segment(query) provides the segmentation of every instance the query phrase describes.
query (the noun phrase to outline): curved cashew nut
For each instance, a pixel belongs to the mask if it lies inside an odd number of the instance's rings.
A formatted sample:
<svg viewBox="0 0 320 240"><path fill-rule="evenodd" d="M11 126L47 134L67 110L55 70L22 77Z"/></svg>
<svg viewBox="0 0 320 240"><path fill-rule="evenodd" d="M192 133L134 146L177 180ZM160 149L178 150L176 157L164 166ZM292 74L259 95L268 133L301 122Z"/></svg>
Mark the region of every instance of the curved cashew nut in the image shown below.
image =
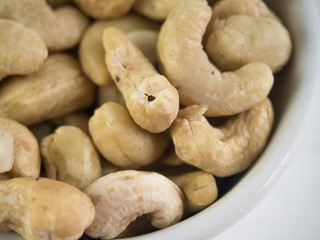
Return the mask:
<svg viewBox="0 0 320 240"><path fill-rule="evenodd" d="M46 174L46 177L62 181L76 187L82 190L88 186L100 177L101 177L101 169L99 156L90 138L79 128L71 126L62 126L57 129L54 134L52 134L44 138L41 143L41 153L43 157Z"/></svg>
<svg viewBox="0 0 320 240"><path fill-rule="evenodd" d="M45 0L26 0L22 1L18 0L0 0L0 18L10 19L23 25L33 30L39 34L46 44L49 50L54 51L59 51L68 49L74 47L79 41L82 34L89 23L87 17L75 8L70 6L62 7L54 11L50 7Z"/></svg>
<svg viewBox="0 0 320 240"><path fill-rule="evenodd" d="M113 83L113 81L106 67L105 60L105 55L102 41L102 37L104 29L108 27L114 27L122 30L126 32L142 29L158 30L158 26L155 22L149 21L142 17L134 14L129 14L119 19L103 21L97 21L92 24L86 31L80 43L79 50L79 57L83 70L86 74L95 84L100 85L109 85Z"/></svg>
<svg viewBox="0 0 320 240"><path fill-rule="evenodd" d="M182 0L137 0L134 5L133 8L136 12L146 17L156 20L165 20L169 14L172 9L182 2Z"/></svg>
<svg viewBox="0 0 320 240"><path fill-rule="evenodd" d="M211 23L208 28L208 34L206 48L208 55L219 68L225 71L232 71L237 69L248 63L255 62L267 63L274 72L281 70L288 60L291 54L292 46L291 40L288 31L282 24L278 18L273 14L261 0L225 0L217 3L213 8Z"/></svg>
<svg viewBox="0 0 320 240"><path fill-rule="evenodd" d="M181 159L187 163L197 167L218 177L227 177L245 170L251 165L263 149L268 139L273 123L273 109L270 101L268 98L263 101L251 109L229 119L224 125L219 128L212 127L202 115L203 115L207 108L206 106L191 106L181 110L171 129L171 134L175 147L176 153Z"/></svg>
<svg viewBox="0 0 320 240"><path fill-rule="evenodd" d="M136 0L120 0L122 1L116 0L89 0L91 1L85 0L74 0L74 1L81 9L84 12L91 17L100 19L109 18L118 18L128 13L132 7L135 1Z"/></svg>
<svg viewBox="0 0 320 240"><path fill-rule="evenodd" d="M71 240L75 240L80 238L84 231L93 221L95 212L94 207L90 199L83 193L77 189L67 184L53 180L42 178L17 178L5 181L0 181L0 229L5 230L12 229L22 236L27 240L48 240L52 239L61 240L66 239Z"/></svg>
<svg viewBox="0 0 320 240"><path fill-rule="evenodd" d="M1 31L0 38L0 44L1 48L0 55L0 80L8 75L18 75L30 74L38 70L40 65L44 62L48 55L48 51L46 45L42 39L38 34L27 28L22 25L12 21L4 19L0 19L0 27ZM18 39L22 39L24 41L15 41Z"/></svg>
<svg viewBox="0 0 320 240"><path fill-rule="evenodd" d="M49 119L60 116L91 105L94 101L94 93L95 87L87 77L83 74L77 61L69 55L65 54L55 54L48 57L47 59L37 72L26 76L12 77L8 78L0 87L0 107L7 116L20 122L26 125L31 125Z"/></svg>
<svg viewBox="0 0 320 240"><path fill-rule="evenodd" d="M86 234L94 238L101 237L104 239L109 239L117 236L133 221L139 216L146 214L150 214L152 225L158 228L163 228L171 225L179 221L183 212L182 194L179 188L172 182L161 174L156 173L131 170L126 170L109 174L99 179L88 187L84 192L91 198L96 210L96 216L91 226L86 230Z"/></svg>
<svg viewBox="0 0 320 240"><path fill-rule="evenodd" d="M218 190L215 179L212 175L206 172L202 171L195 171L191 172L178 175L172 176L168 176L174 183L178 185L184 194L185 198L185 213L197 212L205 208L211 204L217 199L218 195Z"/></svg>
<svg viewBox="0 0 320 240"><path fill-rule="evenodd" d="M211 10L206 0L190 0L182 3L170 13L162 27L159 35L158 44L158 53L162 68L165 74L170 81L177 89L179 93L181 104L188 106L195 104L204 104L208 106L206 116L215 116L230 115L247 110L263 100L268 94L273 84L273 74L270 68L266 64L258 63L252 63L245 66L234 72L230 72L222 73L212 64L208 60L207 54L203 50L202 43L202 38L211 15Z"/></svg>
<svg viewBox="0 0 320 240"><path fill-rule="evenodd" d="M9 166L7 166L6 171L0 171L0 172L7 172L10 177L38 177L40 173L40 155L38 142L34 136L27 127L13 120L8 118L0 117L0 143L1 148L0 153L0 166L3 161L8 163L12 168ZM5 145L1 144L5 143Z"/></svg>
<svg viewBox="0 0 320 240"><path fill-rule="evenodd" d="M117 166L125 168L137 168L149 164L159 158L165 150L169 143L170 139L166 133L154 134L140 128L132 119L128 111L124 107L119 104L111 102L107 102L96 110L94 114L89 121L89 130L93 141L101 154L108 160Z"/></svg>
<svg viewBox="0 0 320 240"><path fill-rule="evenodd" d="M164 76L160 75L148 60L144 56L140 50L134 45L122 31L112 28L108 28L104 31L103 40L106 56L106 63L109 71L114 81L117 85L123 96L130 114L136 123L141 127L153 133L157 133L165 131L171 124L178 114L179 106L179 97L177 91Z"/></svg>

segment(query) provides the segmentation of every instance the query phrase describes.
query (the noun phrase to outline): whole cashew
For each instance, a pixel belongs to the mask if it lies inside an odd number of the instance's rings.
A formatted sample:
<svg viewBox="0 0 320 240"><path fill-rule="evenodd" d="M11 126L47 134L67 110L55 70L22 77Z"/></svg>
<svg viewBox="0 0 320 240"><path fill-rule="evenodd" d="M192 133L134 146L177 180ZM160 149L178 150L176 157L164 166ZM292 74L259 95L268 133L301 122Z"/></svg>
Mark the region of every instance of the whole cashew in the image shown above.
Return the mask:
<svg viewBox="0 0 320 240"><path fill-rule="evenodd" d="M79 42L80 38L88 24L88 18L75 8L70 6L62 7L54 11L50 7L45 0L0 0L0 18L9 19L22 24L38 33L42 38L50 51L59 51L68 49L74 47Z"/></svg>
<svg viewBox="0 0 320 240"><path fill-rule="evenodd" d="M210 63L201 43L204 32L211 16L211 10L206 0L191 0L182 2L178 7L172 10L162 27L159 35L158 44L158 53L162 69L165 75L177 89L179 93L181 103L187 106L198 104L204 104L208 106L206 116L218 116L235 114L249 109L264 99L268 94L273 84L273 74L270 68L266 64L258 63L254 63L248 64L234 72L229 72L221 73L214 65Z"/></svg>
<svg viewBox="0 0 320 240"><path fill-rule="evenodd" d="M102 41L102 37L104 29L108 27L114 27L122 30L126 32L142 29L158 30L158 26L155 22L149 21L142 17L134 14L129 14L121 18L113 20L99 21L94 22L86 31L80 43L79 50L79 59L81 63L83 70L86 74L95 84L100 85L109 85L113 83L113 81L106 67L105 60L105 55Z"/></svg>
<svg viewBox="0 0 320 240"><path fill-rule="evenodd" d="M61 240L66 239L71 240L75 240L80 238L86 228L90 225L94 218L95 210L91 200L83 193L77 189L67 184L53 180L42 178L17 178L0 182L0 231L12 229L22 236L27 240L52 240L50 239Z"/></svg>
<svg viewBox="0 0 320 240"><path fill-rule="evenodd" d="M215 128L210 125L203 115L207 108L206 106L198 106L196 105L188 107L180 111L178 116L171 128L171 136L175 145L175 151L180 158L187 163L197 167L218 177L227 177L245 170L252 164L263 149L268 139L272 127L274 114L271 102L268 98L247 111L239 114L231 118L221 127Z"/></svg>
<svg viewBox="0 0 320 240"><path fill-rule="evenodd" d="M206 172L202 171L193 171L185 174L172 176L168 176L170 180L171 180L178 185L184 194L185 198L185 213L190 213L197 212L205 208L211 204L217 199L218 195L218 190L215 179L212 175Z"/></svg>
<svg viewBox="0 0 320 240"><path fill-rule="evenodd" d="M120 30L113 28L108 28L104 31L103 40L106 56L105 60L109 71L114 81L124 97L128 110L134 121L141 127L153 133L157 133L162 132L169 128L178 113L179 107L179 97L177 91L164 76L160 75L148 60L144 56L140 50L129 40L125 33Z"/></svg>
<svg viewBox="0 0 320 240"><path fill-rule="evenodd" d="M95 145L104 157L115 165L124 168L137 168L149 164L159 158L165 150L169 143L169 138L166 133L157 134L153 134L139 127L132 119L128 111L124 107L119 104L111 102L107 102L97 109L96 109L94 114L89 121L89 131Z"/></svg>
<svg viewBox="0 0 320 240"><path fill-rule="evenodd" d="M49 56L37 72L27 76L9 77L0 87L0 108L4 111L7 116L20 122L26 125L31 125L49 119L60 116L91 105L94 101L94 86L88 78L83 74L77 61L69 55L61 53Z"/></svg>
<svg viewBox="0 0 320 240"><path fill-rule="evenodd" d="M169 14L172 9L182 2L182 0L137 0L134 5L133 8L136 12L146 17L156 20L165 20L166 18Z"/></svg>
<svg viewBox="0 0 320 240"><path fill-rule="evenodd" d="M47 46L39 35L31 30L27 28L22 25L12 21L4 19L0 19L0 27L1 31L0 38L0 80L5 77L9 75L21 75L33 73L39 69L39 67L44 61L47 58L48 54ZM23 41L16 41L21 40Z"/></svg>
<svg viewBox="0 0 320 240"><path fill-rule="evenodd" d="M41 153L43 157L46 174L46 177L62 181L78 188L82 190L100 177L101 177L101 169L99 156L90 138L79 128L71 126L61 126L52 134L44 138L41 143Z"/></svg>
<svg viewBox="0 0 320 240"><path fill-rule="evenodd" d="M291 40L288 31L279 20L267 7L261 0L223 0L214 5L211 23L208 28L208 34L206 48L208 55L217 66L224 71L232 71L237 69L248 63L255 62L262 62L268 64L274 73L281 70L288 60L291 54L292 46Z"/></svg>
<svg viewBox="0 0 320 240"><path fill-rule="evenodd" d="M8 118L0 117L0 156L1 162L5 161L12 162L12 168L9 169L8 173L10 177L38 177L40 173L40 155L38 142L30 130L23 125L19 123L14 120ZM5 133L5 136L3 137L2 133ZM5 145L1 144L5 143Z"/></svg>
<svg viewBox="0 0 320 240"><path fill-rule="evenodd" d="M128 13L136 0L120 0L122 1L116 0L89 0L91 1L85 0L74 0L74 1L81 9L84 12L91 17L100 19L109 18L118 18Z"/></svg>
<svg viewBox="0 0 320 240"><path fill-rule="evenodd" d="M84 192L91 198L96 210L96 216L91 226L86 230L86 234L94 238L99 237L103 239L110 239L117 236L133 221L139 216L146 214L150 214L152 225L158 228L163 228L171 225L179 221L183 212L183 207L182 194L179 188L172 182L161 174L156 173L131 170L127 170L109 174L99 179L88 187Z"/></svg>

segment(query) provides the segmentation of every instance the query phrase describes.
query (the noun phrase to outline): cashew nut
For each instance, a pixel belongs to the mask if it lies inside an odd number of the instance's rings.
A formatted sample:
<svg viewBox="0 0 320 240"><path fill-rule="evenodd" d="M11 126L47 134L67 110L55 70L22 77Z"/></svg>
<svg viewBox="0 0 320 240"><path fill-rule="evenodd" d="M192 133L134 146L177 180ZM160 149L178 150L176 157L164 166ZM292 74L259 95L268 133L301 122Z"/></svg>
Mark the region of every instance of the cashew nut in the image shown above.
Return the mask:
<svg viewBox="0 0 320 240"><path fill-rule="evenodd" d="M56 54L48 57L47 59L37 72L27 76L9 77L0 87L0 108L4 111L7 116L20 122L26 125L31 125L52 118L60 116L91 105L94 101L94 85L84 76L78 63L74 58L66 54Z"/></svg>
<svg viewBox="0 0 320 240"><path fill-rule="evenodd" d="M217 199L218 195L218 190L215 179L211 174L201 171L195 171L187 173L180 175L172 176L168 176L174 183L178 185L184 194L185 198L185 213L190 213L197 212L205 208L211 204Z"/></svg>
<svg viewBox="0 0 320 240"><path fill-rule="evenodd" d="M154 134L140 128L132 119L128 111L122 105L112 102L107 102L97 109L96 109L94 114L89 121L89 131L94 142L100 153L108 160L117 166L125 168L137 168L144 165L147 165L159 158L165 150L169 143L170 139L166 133Z"/></svg>
<svg viewBox="0 0 320 240"><path fill-rule="evenodd" d="M52 119L51 122L52 123L57 127L68 125L80 128L83 131L88 134L89 134L88 126L88 122L90 118L90 116L88 112L86 111L78 111L56 118Z"/></svg>
<svg viewBox="0 0 320 240"><path fill-rule="evenodd" d="M208 28L209 33L207 38L206 49L208 55L218 68L224 71L232 71L237 69L248 63L255 62L267 63L274 72L281 70L288 60L291 54L292 46L290 36L287 30L280 21L267 7L261 0L224 0L217 3L213 8L212 22Z"/></svg>
<svg viewBox="0 0 320 240"><path fill-rule="evenodd" d="M79 59L81 63L83 70L86 74L95 84L100 85L108 85L113 83L112 79L106 67L105 60L105 55L103 46L102 41L102 37L104 29L108 27L114 27L122 30L126 32L142 29L158 30L158 26L155 22L149 21L144 18L134 14L129 14L119 19L104 21L97 21L90 26L86 31L80 43L79 50Z"/></svg>
<svg viewBox="0 0 320 240"><path fill-rule="evenodd" d="M0 128L0 174L3 173L7 172L11 170L14 162L14 138L11 134L10 132L3 130L5 129ZM1 122L1 117L0 120Z"/></svg>
<svg viewBox="0 0 320 240"><path fill-rule="evenodd" d="M67 184L53 180L42 178L17 178L5 181L0 181L0 230L7 230L12 229L22 236L27 240L52 240L50 239L61 240L66 239L71 240L75 240L80 238L86 228L90 225L94 218L95 211L92 203L88 196L77 189Z"/></svg>
<svg viewBox="0 0 320 240"><path fill-rule="evenodd" d="M146 17L156 20L165 20L168 15L172 9L182 2L182 0L137 0L134 5L133 8L136 12Z"/></svg>
<svg viewBox="0 0 320 240"><path fill-rule="evenodd" d="M191 0L182 2L178 7L171 11L168 17L162 26L159 36L158 43L158 53L162 69L165 75L177 89L179 93L181 103L187 106L198 104L204 104L208 106L206 116L215 116L230 115L247 110L263 100L268 94L273 84L273 74L268 65L261 63L254 63L248 64L234 72L229 72L221 73L214 65L210 63L201 43L204 32L211 16L211 10L206 0Z"/></svg>
<svg viewBox="0 0 320 240"><path fill-rule="evenodd" d="M107 102L114 102L118 103L123 106L126 106L125 101L123 98L123 97L116 84L110 84L112 85L100 86L98 88L98 105L100 106Z"/></svg>
<svg viewBox="0 0 320 240"><path fill-rule="evenodd" d="M106 56L106 63L109 71L114 81L124 97L128 110L134 121L141 127L153 133L157 133L165 131L171 124L176 117L179 109L179 97L177 91L164 76L160 75L148 60L144 56L140 50L130 41L124 32L114 28L108 28L104 31L103 40Z"/></svg>
<svg viewBox="0 0 320 240"><path fill-rule="evenodd" d="M59 180L74 186L82 190L100 177L101 173L100 158L90 138L79 128L71 126L61 126L52 134L44 138L41 143L41 153L43 157L46 173L46 177Z"/></svg>
<svg viewBox="0 0 320 240"><path fill-rule="evenodd" d="M53 11L45 0L0 0L0 18L10 19L23 25L33 30L39 34L47 45L48 49L52 51L65 50L74 47L79 41L81 36L88 24L88 18L75 8L70 6L62 7Z"/></svg>
<svg viewBox="0 0 320 240"><path fill-rule="evenodd" d="M88 187L84 192L91 198L96 210L96 216L91 226L86 230L86 234L94 238L99 237L103 239L109 239L117 236L133 221L139 216L146 214L150 214L152 225L158 228L163 228L171 225L179 221L183 212L182 194L179 188L172 182L161 174L156 173L131 170L126 170L109 174L99 179Z"/></svg>
<svg viewBox="0 0 320 240"><path fill-rule="evenodd" d="M0 137L4 142L0 140L0 153L0 157L1 161L6 161L11 162L13 156L13 164L11 169L8 173L10 177L38 177L40 173L40 155L38 142L30 130L21 124L13 120L8 118L0 117L0 136L3 132L7 134L4 139ZM1 144L6 143L6 146ZM5 159L2 158L5 157Z"/></svg>
<svg viewBox="0 0 320 240"><path fill-rule="evenodd" d="M197 167L218 177L227 177L245 170L251 165L263 149L268 139L273 123L273 110L271 102L268 98L247 111L239 114L231 118L222 126L218 128L213 128L203 116L207 108L206 106L198 106L196 105L188 107L180 111L178 116L171 128L171 136L175 145L175 151L180 158L187 163Z"/></svg>
<svg viewBox="0 0 320 240"><path fill-rule="evenodd" d="M89 0L91 1L85 0L74 0L74 1L81 9L84 12L91 17L100 19L109 18L118 18L128 13L132 7L135 1L136 0L120 0L122 1L116 0Z"/></svg>
<svg viewBox="0 0 320 240"><path fill-rule="evenodd" d="M33 73L39 69L39 67L44 61L47 58L48 54L47 46L39 35L31 30L15 22L8 20L0 19L0 27L1 31L0 38L0 80L5 77L9 75L15 75L20 74L20 75Z"/></svg>

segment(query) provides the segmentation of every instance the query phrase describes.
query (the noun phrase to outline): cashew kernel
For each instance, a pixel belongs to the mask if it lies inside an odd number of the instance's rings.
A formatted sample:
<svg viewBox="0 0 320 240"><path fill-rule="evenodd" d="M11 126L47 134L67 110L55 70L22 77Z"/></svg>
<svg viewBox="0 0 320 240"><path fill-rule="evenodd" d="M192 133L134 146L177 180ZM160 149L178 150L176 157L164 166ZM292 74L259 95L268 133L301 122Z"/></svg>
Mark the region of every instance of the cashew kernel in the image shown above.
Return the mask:
<svg viewBox="0 0 320 240"><path fill-rule="evenodd" d="M8 148L4 147L1 142L1 151L5 150L5 153L0 153L0 159L5 156L12 157L12 153L14 158L12 168L8 173L10 177L38 177L40 173L40 156L39 147L38 143L36 139L29 129L23 125L12 119L0 117L0 132L7 132L11 137L9 137L9 143ZM12 144L12 139L13 137L13 147Z"/></svg>
<svg viewBox="0 0 320 240"><path fill-rule="evenodd" d="M179 97L177 91L164 76L160 75L142 53L128 38L125 33L120 30L113 28L108 28L104 31L103 40L106 56L105 58L108 69L114 81L125 99L126 105L134 121L141 127L153 133L157 133L162 132L169 128L171 124L176 117L179 109Z"/></svg>
<svg viewBox="0 0 320 240"><path fill-rule="evenodd" d="M116 0L89 0L91 1L85 0L74 0L74 2L78 5L81 10L91 17L99 19L112 18L118 18L128 13L132 7L135 1L136 0L120 0L122 1Z"/></svg>
<svg viewBox="0 0 320 240"><path fill-rule="evenodd" d="M51 9L45 0L0 0L0 18L10 19L23 25L37 32L42 38L50 51L59 51L68 49L74 47L79 41L81 36L88 24L88 20L87 17L74 7L68 6L62 7L56 10Z"/></svg>
<svg viewBox="0 0 320 240"><path fill-rule="evenodd" d="M49 119L60 116L91 105L94 101L94 85L84 76L78 63L74 58L69 55L61 53L49 56L39 70L31 75L10 77L4 81L0 87L0 108L4 111L7 116L20 122L26 125L31 125Z"/></svg>
<svg viewBox="0 0 320 240"><path fill-rule="evenodd" d="M224 71L232 71L237 69L248 63L255 62L267 63L274 72L281 70L288 60L291 54L292 46L291 40L288 31L281 22L267 7L261 0L223 0L214 5L211 23L208 28L208 36L206 42L206 50L208 55L218 68Z"/></svg>
<svg viewBox="0 0 320 240"><path fill-rule="evenodd" d="M96 210L96 216L91 226L86 230L86 234L94 238L99 237L103 239L109 239L117 236L133 221L139 216L146 214L150 214L152 225L158 228L163 228L171 225L179 221L183 212L183 207L182 194L179 188L171 181L162 175L154 172L147 172L131 170L125 170L109 174L97 180L84 191L91 198Z"/></svg>
<svg viewBox="0 0 320 240"><path fill-rule="evenodd" d="M39 35L33 31L29 29L18 23L8 20L4 19L0 19L0 27L1 31L0 38L0 80L5 77L9 75L23 75L30 74L38 70L40 65L43 64L44 60L47 58L48 54L47 46Z"/></svg>
<svg viewBox="0 0 320 240"><path fill-rule="evenodd" d="M232 117L223 125L219 128L215 128L210 125L203 115L207 108L206 106L198 106L196 105L190 106L180 111L178 117L173 124L170 130L171 136L175 145L175 150L178 156L185 162L212 174L219 177L226 177L243 171L253 164L257 157L263 149L267 141L272 128L274 114L271 102L267 97L266 99L249 110Z"/></svg>
<svg viewBox="0 0 320 240"><path fill-rule="evenodd" d="M206 116L219 116L235 114L249 109L264 99L268 94L273 84L273 73L268 65L261 63L250 63L235 71L222 73L211 63L210 63L201 43L204 32L211 16L211 9L205 0L191 0L182 2L177 8L173 9L162 26L159 34L158 45L157 49L162 70L164 74L177 89L179 93L181 103L186 106L204 104L208 106Z"/></svg>
<svg viewBox="0 0 320 240"><path fill-rule="evenodd" d="M105 60L105 55L102 41L102 37L104 29L108 27L114 27L122 30L126 32L142 29L158 30L158 26L155 22L149 21L142 17L131 13L119 19L101 21L97 21L92 24L86 31L80 43L79 50L79 59L81 63L83 70L88 77L96 84L100 86L103 85L109 85L113 83L113 81L106 67Z"/></svg>
<svg viewBox="0 0 320 240"><path fill-rule="evenodd" d="M41 153L43 157L46 174L46 177L62 181L78 188L82 190L100 177L101 173L100 158L90 138L79 128L71 126L61 126L52 134L44 138L41 143Z"/></svg>
<svg viewBox="0 0 320 240"><path fill-rule="evenodd" d="M67 184L50 179L40 178L16 178L10 180L0 181L0 230L7 230L11 229L21 235L27 240L52 240L50 239L61 240L66 239L71 240L75 240L80 238L86 228L90 225L94 218L95 210L90 198L77 189Z"/></svg>
<svg viewBox="0 0 320 240"><path fill-rule="evenodd" d="M122 105L112 102L107 102L97 109L96 109L94 114L89 121L89 131L95 145L104 157L115 165L124 168L137 168L151 163L160 157L168 145L170 140L166 133L157 134L153 134L139 127L132 119L128 111Z"/></svg>

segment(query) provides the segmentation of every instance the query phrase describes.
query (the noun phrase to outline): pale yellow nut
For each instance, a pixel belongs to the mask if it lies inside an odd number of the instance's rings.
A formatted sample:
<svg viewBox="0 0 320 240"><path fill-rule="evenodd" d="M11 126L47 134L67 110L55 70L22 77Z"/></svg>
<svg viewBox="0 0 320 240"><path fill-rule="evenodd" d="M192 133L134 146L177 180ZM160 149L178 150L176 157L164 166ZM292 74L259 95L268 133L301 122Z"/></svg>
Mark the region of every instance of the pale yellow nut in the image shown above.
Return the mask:
<svg viewBox="0 0 320 240"><path fill-rule="evenodd" d="M177 91L163 75L160 75L139 49L129 40L125 33L120 30L113 28L108 28L104 31L103 40L106 56L105 58L108 69L114 81L125 99L126 105L134 121L141 127L153 133L157 133L162 132L169 128L173 121L176 117L179 109L179 97Z"/></svg>
<svg viewBox="0 0 320 240"><path fill-rule="evenodd" d="M106 159L114 164L114 165L125 168L137 168L149 164L159 158L165 150L168 145L170 140L166 133L157 134L153 134L139 127L132 119L128 111L122 106L116 103L111 102L107 102L97 109L96 109L94 114L89 121L89 129L92 139L99 151Z"/></svg>
<svg viewBox="0 0 320 240"><path fill-rule="evenodd" d="M136 0L73 0L80 8L81 10L91 17L99 19L105 19L110 18L110 19L114 18L118 18L123 16L129 12L133 5Z"/></svg>
<svg viewBox="0 0 320 240"><path fill-rule="evenodd" d="M14 157L12 168L8 172L9 177L38 177L40 173L40 157L39 146L37 141L35 137L28 128L14 120L8 118L0 117L0 136L1 132L5 132L10 136L7 136L8 145L5 145L9 148L5 148L0 139L0 148L2 152L0 155L0 159L5 156L10 157ZM12 139L13 141L13 147L12 144Z"/></svg>
<svg viewBox="0 0 320 240"><path fill-rule="evenodd" d="M9 19L19 23L37 32L42 38L50 51L59 51L69 49L77 45L81 37L89 22L87 17L74 7L68 6L62 7L56 10L51 9L45 0L0 0L0 18Z"/></svg>
<svg viewBox="0 0 320 240"><path fill-rule="evenodd" d="M90 198L85 194L74 187L64 183L49 179L43 178L16 178L5 181L0 181L0 230L13 230L22 236L25 240L49 240L53 239L58 240L75 240L80 238L85 230L92 222L94 218L95 210Z"/></svg>
<svg viewBox="0 0 320 240"><path fill-rule="evenodd" d="M116 84L114 82L113 84L104 86L99 86L98 89L98 105L100 106L107 102L114 102L118 103L123 106L126 106L125 101L123 97Z"/></svg>
<svg viewBox="0 0 320 240"><path fill-rule="evenodd" d="M179 93L181 103L186 106L204 104L208 106L206 116L217 116L230 115L247 110L263 100L268 94L273 84L273 73L268 65L261 63L254 63L248 64L233 72L228 72L222 73L209 61L206 53L204 52L202 44L203 35L211 16L211 9L205 0L191 0L183 2L169 14L160 31L157 48L160 62L160 67L165 75L169 80L177 89Z"/></svg>
<svg viewBox="0 0 320 240"><path fill-rule="evenodd" d="M90 106L94 101L94 86L91 82L82 72L77 60L69 55L61 53L49 56L37 72L27 76L11 77L6 80L0 87L0 108L7 116L20 122L26 125L32 125L51 118L58 117L82 108Z"/></svg>
<svg viewBox="0 0 320 240"><path fill-rule="evenodd" d="M0 19L0 27L1 31L0 38L0 80L6 76L11 75L23 75L32 73L38 70L40 65L43 64L44 60L47 58L48 54L47 46L39 35L35 32L29 29L18 23L8 20L4 19Z"/></svg>
<svg viewBox="0 0 320 240"><path fill-rule="evenodd" d="M146 17L156 20L165 20L168 15L172 9L182 2L184 0L137 0L134 5L133 8L136 12Z"/></svg>
<svg viewBox="0 0 320 240"><path fill-rule="evenodd" d="M171 129L171 136L175 145L175 150L178 156L185 162L212 174L219 177L226 177L243 171L252 165L265 146L272 128L274 115L271 101L267 98L249 110L230 118L225 124L218 128L215 128L210 125L203 115L207 108L206 106L200 106L194 105L181 110Z"/></svg>
<svg viewBox="0 0 320 240"><path fill-rule="evenodd" d="M3 173L7 172L11 170L14 162L14 138L9 131L7 131L0 127L0 174ZM1 117L0 120L1 122Z"/></svg>
<svg viewBox="0 0 320 240"><path fill-rule="evenodd" d="M130 170L126 170L109 174L99 179L88 187L84 192L91 198L96 210L96 216L91 226L86 230L86 234L94 238L109 239L116 237L133 221L139 216L146 214L150 214L152 225L158 228L163 228L171 225L179 221L183 212L183 207L182 194L179 188L171 181L162 175L154 172L149 172Z"/></svg>
<svg viewBox="0 0 320 240"><path fill-rule="evenodd" d="M97 21L92 24L86 31L80 43L79 50L79 59L81 63L83 70L90 79L96 84L100 86L103 85L109 85L113 83L112 79L106 67L105 60L105 55L102 41L102 37L104 29L108 27L114 27L122 30L126 32L142 29L157 30L159 26L156 22L149 21L142 17L131 13L130 13L125 16L118 19L101 21Z"/></svg>
<svg viewBox="0 0 320 240"><path fill-rule="evenodd" d="M77 111L60 117L52 119L50 122L57 127L68 125L68 126L72 126L80 128L83 131L88 134L89 134L88 126L88 122L90 118L90 114L86 111L82 110L84 111Z"/></svg>
<svg viewBox="0 0 320 240"><path fill-rule="evenodd" d="M197 212L205 208L211 204L217 199L218 195L218 190L215 179L212 174L202 171L192 171L194 172L185 173L180 175L168 176L170 180L171 180L178 185L184 194L185 198L185 213L190 213Z"/></svg>
<svg viewBox="0 0 320 240"><path fill-rule="evenodd" d="M212 19L207 31L206 50L208 55L218 68L224 71L232 71L237 69L248 63L257 62L261 62L269 65L273 72L277 72L282 69L284 65L288 62L292 49L291 39L288 31L281 22L267 7L261 0L224 0L214 5Z"/></svg>
<svg viewBox="0 0 320 240"><path fill-rule="evenodd" d="M61 126L52 134L44 138L41 143L41 154L43 158L46 175L49 178L62 181L78 188L82 190L100 177L101 177L100 157L91 140L87 134L77 127L69 126Z"/></svg>

